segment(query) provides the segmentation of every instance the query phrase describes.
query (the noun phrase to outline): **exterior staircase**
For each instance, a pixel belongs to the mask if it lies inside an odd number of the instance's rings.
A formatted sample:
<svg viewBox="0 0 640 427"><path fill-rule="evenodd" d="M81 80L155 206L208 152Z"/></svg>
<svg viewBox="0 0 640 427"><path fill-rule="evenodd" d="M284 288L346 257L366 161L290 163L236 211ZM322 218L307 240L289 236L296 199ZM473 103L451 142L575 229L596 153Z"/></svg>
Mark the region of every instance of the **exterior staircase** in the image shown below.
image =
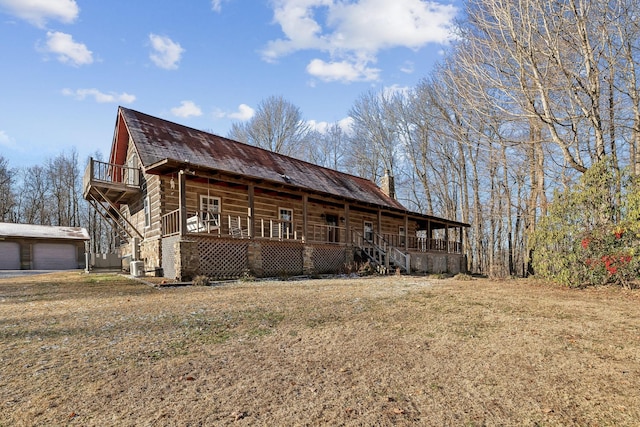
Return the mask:
<svg viewBox="0 0 640 427"><path fill-rule="evenodd" d="M125 204L135 197L139 197L141 190L139 169L95 160L91 158L85 172L83 183L83 196L96 211L107 221L111 223L121 241L126 242L135 237L142 239L142 234L137 229L120 211L120 205Z"/></svg>
<svg viewBox="0 0 640 427"><path fill-rule="evenodd" d="M390 274L399 269L401 272L410 273L410 255L391 245L384 237L377 233L373 233L366 238L360 232L354 231L352 241L362 256L368 260L379 274Z"/></svg>

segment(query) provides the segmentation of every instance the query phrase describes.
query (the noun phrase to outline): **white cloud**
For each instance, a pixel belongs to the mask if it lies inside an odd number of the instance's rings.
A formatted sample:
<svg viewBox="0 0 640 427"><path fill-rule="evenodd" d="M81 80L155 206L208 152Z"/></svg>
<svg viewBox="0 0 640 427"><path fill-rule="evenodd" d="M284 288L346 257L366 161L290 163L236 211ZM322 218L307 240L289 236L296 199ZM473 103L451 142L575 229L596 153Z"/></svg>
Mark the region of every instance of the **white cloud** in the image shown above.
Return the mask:
<svg viewBox="0 0 640 427"><path fill-rule="evenodd" d="M346 117L334 123L331 123L324 121L309 120L307 123L311 129L316 131L322 134L326 134L330 128L336 124L338 125L340 129L348 135L352 135L352 125L354 121L352 117Z"/></svg>
<svg viewBox="0 0 640 427"><path fill-rule="evenodd" d="M87 65L93 63L93 56L91 51L84 44L75 42L72 36L68 34L60 32L53 32L49 31L47 34L46 51L57 55L58 60L63 63L69 63L74 66Z"/></svg>
<svg viewBox="0 0 640 427"><path fill-rule="evenodd" d="M407 74L412 74L415 70L415 66L413 62L411 61L405 61L405 63L400 67L400 71Z"/></svg>
<svg viewBox="0 0 640 427"><path fill-rule="evenodd" d="M242 121L246 121L252 118L255 114L255 110L251 107L246 104L239 104L237 112L225 112L219 109L214 112L214 118L228 118Z"/></svg>
<svg viewBox="0 0 640 427"><path fill-rule="evenodd" d="M0 146L3 146L9 148L17 148L17 145L14 139L10 137L9 136L5 131L1 130L0 131Z"/></svg>
<svg viewBox="0 0 640 427"><path fill-rule="evenodd" d="M271 41L267 44L267 48L263 50L263 58L268 61L277 59L277 58L299 50L308 49L315 49L326 50L330 48L330 42L322 34L322 27L314 18L314 10L323 7L327 7L331 8L334 0L275 0L274 21L279 24L287 38Z"/></svg>
<svg viewBox="0 0 640 427"><path fill-rule="evenodd" d="M346 117L346 118L339 120L338 123L340 127L343 131L349 135L353 134L353 129L354 119L351 117Z"/></svg>
<svg viewBox="0 0 640 427"><path fill-rule="evenodd" d="M178 69L178 63L181 59L182 54L184 51L180 44L173 41L168 37L154 34L149 34L149 39L153 50L150 54L150 59L159 67L165 69Z"/></svg>
<svg viewBox="0 0 640 427"><path fill-rule="evenodd" d="M385 86L383 89L384 94L388 97L392 97L398 95L402 97L404 97L408 95L411 89L409 86L401 86L397 84L396 84L389 86Z"/></svg>
<svg viewBox="0 0 640 427"><path fill-rule="evenodd" d="M227 115L230 118L239 120L244 121L251 119L255 114L255 110L249 106L245 104L240 104L237 112L231 113Z"/></svg>
<svg viewBox="0 0 640 427"><path fill-rule="evenodd" d="M366 63L353 63L348 61L330 62L328 63L320 59L313 59L308 65L306 69L309 74L324 81L340 81L344 82L363 81L373 81L378 79L380 71L379 69L366 67Z"/></svg>
<svg viewBox="0 0 640 427"><path fill-rule="evenodd" d="M179 107L175 107L170 110L172 114L178 117L186 118L194 116L202 116L202 110L192 101L186 100L181 102L181 104Z"/></svg>
<svg viewBox="0 0 640 427"><path fill-rule="evenodd" d="M113 103L128 104L132 103L136 100L136 96L124 92L120 94L112 92L108 93L104 93L94 88L88 89L76 89L78 90L65 89L61 90L63 95L73 97L78 100L83 100L88 97L93 97L96 102L101 103Z"/></svg>
<svg viewBox="0 0 640 427"><path fill-rule="evenodd" d="M306 68L308 72L316 71L318 77L330 81L371 80L379 71L368 67L368 63L375 63L378 51L401 47L417 50L429 43L446 44L454 38L453 21L458 9L454 6L423 0L274 0L274 20L281 28L285 37L269 41L262 52L263 59L270 62L299 50L318 50L329 54L330 61L315 60Z"/></svg>
<svg viewBox="0 0 640 427"><path fill-rule="evenodd" d="M310 128L311 129L322 134L326 133L330 125L328 122L324 121L309 120L308 119L307 124Z"/></svg>
<svg viewBox="0 0 640 427"><path fill-rule="evenodd" d="M432 1L414 0L396 0L392 2L385 0L361 0L354 3L337 3L327 21L336 28L334 44L347 49L364 50L370 52L376 52L381 49L396 47L407 47L413 49L417 49L428 43L446 43L453 38L452 25L457 9L452 5L440 4Z"/></svg>
<svg viewBox="0 0 640 427"><path fill-rule="evenodd" d="M220 13L222 9L222 4L231 0L212 0L212 10L216 12Z"/></svg>
<svg viewBox="0 0 640 427"><path fill-rule="evenodd" d="M79 13L79 9L75 0L0 0L0 6L11 14L17 17L25 20L38 27L43 28L48 20L56 20L65 23L71 23L76 19Z"/></svg>

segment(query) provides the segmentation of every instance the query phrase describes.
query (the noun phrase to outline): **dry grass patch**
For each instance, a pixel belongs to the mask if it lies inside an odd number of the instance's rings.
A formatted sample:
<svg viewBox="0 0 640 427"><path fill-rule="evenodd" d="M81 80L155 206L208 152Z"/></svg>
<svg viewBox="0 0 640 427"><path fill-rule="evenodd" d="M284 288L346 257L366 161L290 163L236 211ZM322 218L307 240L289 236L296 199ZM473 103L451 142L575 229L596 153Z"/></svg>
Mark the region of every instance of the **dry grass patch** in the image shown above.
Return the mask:
<svg viewBox="0 0 640 427"><path fill-rule="evenodd" d="M266 425L637 425L640 418L640 321L637 292L606 288L579 291L544 286L526 281L446 280L399 276L381 278L239 283L208 287L155 288L115 275L66 274L0 280L0 360L2 368L0 395L0 425Z"/></svg>

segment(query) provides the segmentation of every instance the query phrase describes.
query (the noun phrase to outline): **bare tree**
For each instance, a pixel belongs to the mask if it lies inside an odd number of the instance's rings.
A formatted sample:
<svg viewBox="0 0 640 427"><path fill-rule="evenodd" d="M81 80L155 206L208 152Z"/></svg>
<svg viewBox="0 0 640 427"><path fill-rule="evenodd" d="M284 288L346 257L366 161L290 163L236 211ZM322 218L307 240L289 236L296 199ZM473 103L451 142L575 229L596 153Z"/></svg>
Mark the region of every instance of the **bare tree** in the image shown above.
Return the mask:
<svg viewBox="0 0 640 427"><path fill-rule="evenodd" d="M465 40L458 53L461 66L465 67L477 91L485 96L485 101L502 108L504 112L518 118L538 120L546 135L559 150L566 166L583 173L589 165L609 154L615 158L618 154L618 142L626 139L627 129L633 129L623 103L631 104L637 84L635 65L637 61L637 17L640 5L628 0L616 0L605 2L594 0L562 0L505 2L500 0L471 0L467 11L468 23L464 28ZM623 40L628 43L625 50Z"/></svg>
<svg viewBox="0 0 640 427"><path fill-rule="evenodd" d="M303 119L299 108L280 96L272 96L261 101L257 108L256 113L249 121L234 123L227 137L277 153L300 158L304 158L306 154L305 144L309 130L309 126Z"/></svg>
<svg viewBox="0 0 640 427"><path fill-rule="evenodd" d="M43 166L35 165L22 170L22 176L20 190L20 210L19 214L20 222L43 225L52 225L52 216L50 199L50 195L48 191L48 182L46 170Z"/></svg>
<svg viewBox="0 0 640 427"><path fill-rule="evenodd" d="M80 186L80 174L76 149L72 149L68 155L64 153L60 154L56 157L47 161L46 171L48 182L48 188L50 195L52 217L53 225L74 226L80 226L79 206L81 193Z"/></svg>
<svg viewBox="0 0 640 427"><path fill-rule="evenodd" d="M14 211L16 203L16 196L14 188L15 182L15 171L10 168L7 159L0 155L0 221L7 222L13 221L15 217Z"/></svg>
<svg viewBox="0 0 640 427"><path fill-rule="evenodd" d="M353 120L352 126L354 143L351 150L358 162L364 161L368 171L364 176L375 181L384 174L385 170L389 171L392 175L396 175L398 151L397 128L394 98L399 95L383 91L378 92L368 91L358 98L350 110L349 115ZM366 160L361 153L354 153L354 148L361 149L364 142L369 149L363 150L367 158Z"/></svg>
<svg viewBox="0 0 640 427"><path fill-rule="evenodd" d="M336 170L345 170L345 162L349 148L350 138L346 131L343 128L340 123L336 122L328 126L324 132L316 130L310 132L308 138L309 142L309 156L308 160L313 163Z"/></svg>

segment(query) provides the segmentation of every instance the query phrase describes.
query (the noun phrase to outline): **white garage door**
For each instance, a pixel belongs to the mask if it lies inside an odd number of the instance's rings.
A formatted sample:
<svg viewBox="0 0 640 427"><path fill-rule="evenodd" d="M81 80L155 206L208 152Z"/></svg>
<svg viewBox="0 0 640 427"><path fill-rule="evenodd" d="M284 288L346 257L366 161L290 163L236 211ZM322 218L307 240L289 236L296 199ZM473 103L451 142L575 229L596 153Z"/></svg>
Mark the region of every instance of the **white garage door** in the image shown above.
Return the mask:
<svg viewBox="0 0 640 427"><path fill-rule="evenodd" d="M36 243L33 247L33 268L37 270L54 270L77 269L78 265L77 257L76 246L72 244L56 243Z"/></svg>
<svg viewBox="0 0 640 427"><path fill-rule="evenodd" d="M0 241L0 270L20 270L20 245L16 242L8 242Z"/></svg>

